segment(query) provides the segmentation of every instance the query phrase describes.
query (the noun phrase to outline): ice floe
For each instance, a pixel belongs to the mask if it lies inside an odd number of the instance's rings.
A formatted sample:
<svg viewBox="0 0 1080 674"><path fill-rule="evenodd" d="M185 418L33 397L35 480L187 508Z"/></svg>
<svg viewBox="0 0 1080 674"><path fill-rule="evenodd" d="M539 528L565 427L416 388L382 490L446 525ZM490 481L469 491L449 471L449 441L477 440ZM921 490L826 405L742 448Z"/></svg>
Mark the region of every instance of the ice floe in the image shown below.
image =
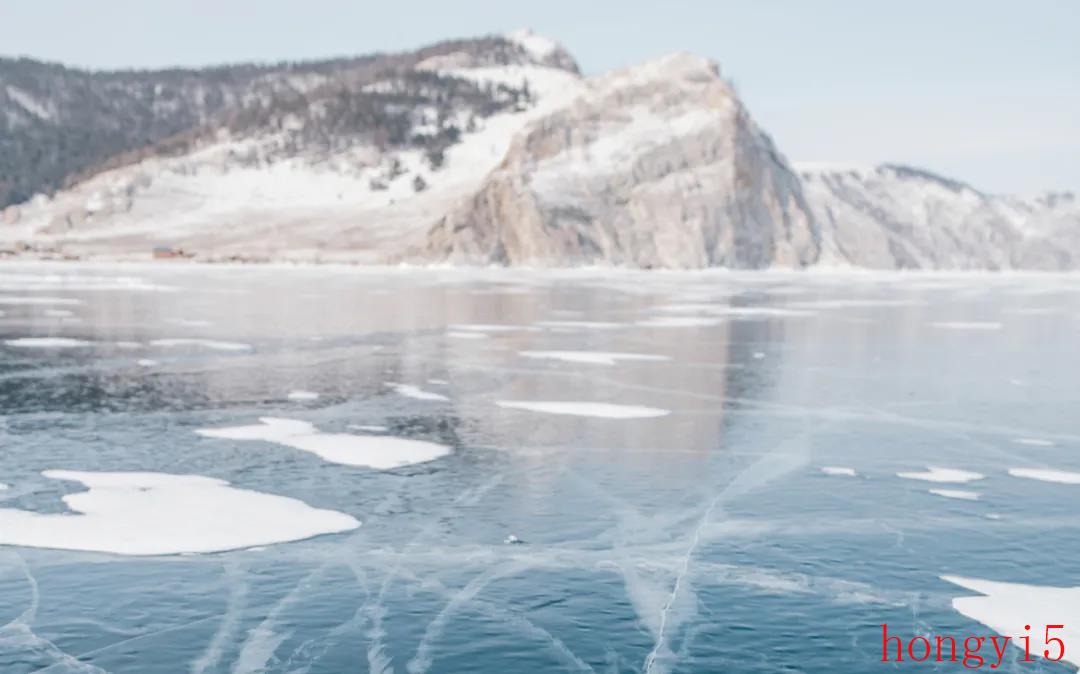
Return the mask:
<svg viewBox="0 0 1080 674"><path fill-rule="evenodd" d="M234 342L192 338L169 338L153 340L149 343L154 346L170 348L177 347L188 347L205 348L213 350L238 352L241 351L250 351L253 347L249 344Z"/></svg>
<svg viewBox="0 0 1080 674"><path fill-rule="evenodd" d="M6 340L4 343L10 346L22 348L72 348L90 346L90 341L71 338L53 337L28 337Z"/></svg>
<svg viewBox="0 0 1080 674"><path fill-rule="evenodd" d="M928 493L943 497L961 500L979 500L979 494L976 492L964 490L938 489L930 489Z"/></svg>
<svg viewBox="0 0 1080 674"><path fill-rule="evenodd" d="M52 297L40 296L0 296L0 305L61 305L66 306L83 304L83 301L75 298Z"/></svg>
<svg viewBox="0 0 1080 674"><path fill-rule="evenodd" d="M589 402L549 401L519 401L505 400L496 401L496 405L503 408L514 409L553 414L613 419L650 418L670 415L670 410L642 406Z"/></svg>
<svg viewBox="0 0 1080 674"><path fill-rule="evenodd" d="M1012 468L1007 471L1011 476L1063 484L1080 484L1080 473L1050 469L1020 468Z"/></svg>
<svg viewBox="0 0 1080 674"><path fill-rule="evenodd" d="M435 460L451 453L450 447L432 442L385 436L368 436L338 433L323 433L307 422L298 420L263 417L258 425L205 429L197 429L196 433L205 437L238 440L255 440L275 443L312 453L327 461L344 465L368 467L383 470Z"/></svg>
<svg viewBox="0 0 1080 674"><path fill-rule="evenodd" d="M1013 438L1013 443L1021 445L1043 447L1050 447L1055 446L1056 443L1048 440L1035 438Z"/></svg>
<svg viewBox="0 0 1080 674"><path fill-rule="evenodd" d="M854 477L858 475L855 469L849 467L831 466L825 466L820 469L823 474L833 476L843 476Z"/></svg>
<svg viewBox="0 0 1080 674"><path fill-rule="evenodd" d="M386 384L393 389L400 395L420 400L435 401L449 401L448 397L442 394L426 391L414 385L393 383Z"/></svg>
<svg viewBox="0 0 1080 674"><path fill-rule="evenodd" d="M320 394L316 392L304 390L295 390L288 393L287 398L294 401L311 401L319 398Z"/></svg>
<svg viewBox="0 0 1080 674"><path fill-rule="evenodd" d="M898 477L909 479L922 480L931 482L946 483L965 483L980 480L986 477L979 473L957 469L933 467L928 467L927 471L923 472L903 472L897 473Z"/></svg>
<svg viewBox="0 0 1080 674"><path fill-rule="evenodd" d="M546 359L585 364L614 365L621 361L666 361L671 359L667 356L617 352L579 351L520 351L521 356L532 359Z"/></svg>
<svg viewBox="0 0 1080 674"><path fill-rule="evenodd" d="M1080 666L1080 652L1074 645L1080 642L1080 587L1053 587L994 581L956 576L940 576L943 580L984 596L957 597L952 600L952 606L959 613L986 626L1004 636L1010 636L1012 645L1022 649L1024 643L1019 637L1031 636L1031 657L1038 660L1047 648L1053 656L1057 656L1056 645L1045 643L1043 631L1047 625L1064 625L1051 631L1050 636L1060 639L1065 645L1063 661ZM1030 631L1024 629L1025 625L1033 627Z"/></svg>
<svg viewBox="0 0 1080 674"><path fill-rule="evenodd" d="M42 474L51 479L80 482L90 490L66 495L62 499L75 514L41 513L18 509L0 508L0 544L136 555L160 555L215 552L304 539L315 536L352 530L361 524L346 513L314 508L296 499L231 487L227 481L203 476L136 472L89 472L50 470Z"/></svg>
<svg viewBox="0 0 1080 674"><path fill-rule="evenodd" d="M943 329L979 331L990 331L999 330L1003 327L1002 323L998 322L962 321L945 321L931 323L932 327Z"/></svg>

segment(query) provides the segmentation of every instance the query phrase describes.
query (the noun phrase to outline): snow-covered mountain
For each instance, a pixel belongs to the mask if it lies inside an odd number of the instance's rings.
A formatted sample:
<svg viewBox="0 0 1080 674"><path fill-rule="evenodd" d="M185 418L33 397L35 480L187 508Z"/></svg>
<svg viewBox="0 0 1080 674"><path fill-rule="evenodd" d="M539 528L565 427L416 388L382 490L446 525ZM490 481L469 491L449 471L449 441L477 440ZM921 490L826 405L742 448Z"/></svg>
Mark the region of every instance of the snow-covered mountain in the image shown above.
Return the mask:
<svg viewBox="0 0 1080 674"><path fill-rule="evenodd" d="M965 184L926 171L899 165L884 165L873 168L802 164L796 166L822 236L821 263L885 269L1027 269L1060 270L1080 268L1080 203L1072 193L1052 193L1029 199L984 194Z"/></svg>
<svg viewBox="0 0 1080 674"><path fill-rule="evenodd" d="M199 260L268 260L563 265L596 264L667 268L847 265L887 268L1076 268L1080 210L1072 194L1026 200L991 196L923 171L895 166L868 169L789 165L711 62L681 53L596 77L582 77L574 60L557 42L523 30L503 36L451 41L409 52L310 63L230 67L189 71L89 73L31 61L0 60L0 208L0 252L23 255L146 259L157 246L183 251Z"/></svg>

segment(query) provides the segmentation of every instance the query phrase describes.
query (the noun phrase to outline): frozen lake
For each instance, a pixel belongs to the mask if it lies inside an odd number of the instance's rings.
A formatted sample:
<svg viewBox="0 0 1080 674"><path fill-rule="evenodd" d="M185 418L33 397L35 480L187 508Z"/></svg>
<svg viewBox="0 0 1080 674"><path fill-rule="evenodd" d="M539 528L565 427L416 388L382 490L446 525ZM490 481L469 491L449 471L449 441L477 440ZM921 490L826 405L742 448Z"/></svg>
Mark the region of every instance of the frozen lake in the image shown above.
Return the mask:
<svg viewBox="0 0 1080 674"><path fill-rule="evenodd" d="M1045 623L1065 623L1066 660L1080 661L1080 519L1080 276L560 272L310 268L3 264L0 278L0 673L51 673L628 672L864 672L932 669L933 663L882 665L882 623L899 636L1010 634L1030 622L1040 654ZM1021 662L1022 650L1010 646L997 672L1067 672L1078 665Z"/></svg>

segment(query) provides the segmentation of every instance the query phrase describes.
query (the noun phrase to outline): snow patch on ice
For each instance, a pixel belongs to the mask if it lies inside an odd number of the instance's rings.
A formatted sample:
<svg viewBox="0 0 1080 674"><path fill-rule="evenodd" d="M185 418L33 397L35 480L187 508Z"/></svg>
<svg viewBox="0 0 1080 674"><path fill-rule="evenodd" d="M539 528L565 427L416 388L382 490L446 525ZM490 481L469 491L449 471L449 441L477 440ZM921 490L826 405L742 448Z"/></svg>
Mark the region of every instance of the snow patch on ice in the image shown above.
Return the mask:
<svg viewBox="0 0 1080 674"><path fill-rule="evenodd" d="M457 339L467 339L472 340L487 339L489 335L479 332L450 331L446 333L446 337Z"/></svg>
<svg viewBox="0 0 1080 674"><path fill-rule="evenodd" d="M15 347L24 348L68 348L85 347L91 344L89 341L71 338L53 337L28 337L5 340L5 344Z"/></svg>
<svg viewBox="0 0 1080 674"><path fill-rule="evenodd" d="M152 367L158 365L159 363L158 361L151 359L140 359L135 362L142 367Z"/></svg>
<svg viewBox="0 0 1080 674"><path fill-rule="evenodd" d="M1035 438L1013 438L1013 443L1021 445L1043 447L1050 447L1055 446L1056 443L1048 440Z"/></svg>
<svg viewBox="0 0 1080 674"><path fill-rule="evenodd" d="M367 436L338 433L323 433L307 422L298 420L263 417L258 425L195 430L202 437L238 440L257 440L280 444L314 454L327 461L343 465L360 466L383 470L432 461L447 455L452 451L450 447L432 442L384 436Z"/></svg>
<svg viewBox="0 0 1080 674"><path fill-rule="evenodd" d="M945 321L931 323L932 327L943 329L977 331L992 331L999 330L1003 327L1002 323L998 322L962 321Z"/></svg>
<svg viewBox="0 0 1080 674"><path fill-rule="evenodd" d="M928 470L924 472L903 472L897 473L897 476L902 478L942 483L965 483L980 480L986 477L979 473L957 469L933 467L928 467Z"/></svg>
<svg viewBox="0 0 1080 674"><path fill-rule="evenodd" d="M42 312L44 316L54 318L66 318L74 316L73 312L69 310L59 309L46 309Z"/></svg>
<svg viewBox="0 0 1080 674"><path fill-rule="evenodd" d="M979 494L976 492L964 490L936 489L929 489L929 493L947 498L963 500L969 500L973 501L979 499Z"/></svg>
<svg viewBox="0 0 1080 674"><path fill-rule="evenodd" d="M1014 637L1008 642L1022 649L1024 643L1019 637L1031 635L1032 631L1024 630L1025 625L1035 626L1059 623L1065 627L1050 632L1066 644L1064 660L1074 665L1080 665L1080 652L1069 646L1080 641L1080 587L1053 587L1001 582L955 576L940 576L943 580L984 596L960 597L952 599L952 606L959 613L986 626L1002 635ZM1031 649L1033 657L1039 657L1040 647ZM1038 636L1031 641L1040 644ZM1051 653L1057 655L1051 645Z"/></svg>
<svg viewBox="0 0 1080 674"><path fill-rule="evenodd" d="M49 514L17 509L0 509L0 544L134 555L162 555L215 552L297 540L355 529L361 524L349 514L315 508L295 499L232 487L224 480L195 475L131 472L90 472L50 470L42 474L51 479L81 482L90 490L63 496L64 503L77 514Z"/></svg>
<svg viewBox="0 0 1080 674"><path fill-rule="evenodd" d="M316 392L304 390L295 390L288 393L287 398L294 401L309 401L318 399L321 395Z"/></svg>
<svg viewBox="0 0 1080 674"><path fill-rule="evenodd" d="M1062 484L1080 484L1080 473L1050 469L1018 468L1012 468L1007 471L1011 476Z"/></svg>
<svg viewBox="0 0 1080 674"><path fill-rule="evenodd" d="M243 343L214 340L190 338L169 338L153 340L149 343L154 346L170 348L181 347L188 347L205 348L213 350L238 352L241 351L249 351L253 349L251 345Z"/></svg>
<svg viewBox="0 0 1080 674"><path fill-rule="evenodd" d="M855 469L849 467L829 466L825 466L820 469L823 474L833 476L843 476L854 477L858 475Z"/></svg>
<svg viewBox="0 0 1080 674"><path fill-rule="evenodd" d="M520 351L521 356L532 359L545 359L576 363L606 365L615 365L620 361L667 361L671 359L667 356L617 352L573 351Z"/></svg>
<svg viewBox="0 0 1080 674"><path fill-rule="evenodd" d="M433 401L449 401L448 397L442 394L426 391L414 385L395 383L388 383L387 385L400 395L420 400Z"/></svg>
<svg viewBox="0 0 1080 674"><path fill-rule="evenodd" d="M589 402L551 401L519 401L506 400L496 401L496 405L502 408L524 410L552 414L614 419L649 418L665 416L671 414L669 410L642 406Z"/></svg>

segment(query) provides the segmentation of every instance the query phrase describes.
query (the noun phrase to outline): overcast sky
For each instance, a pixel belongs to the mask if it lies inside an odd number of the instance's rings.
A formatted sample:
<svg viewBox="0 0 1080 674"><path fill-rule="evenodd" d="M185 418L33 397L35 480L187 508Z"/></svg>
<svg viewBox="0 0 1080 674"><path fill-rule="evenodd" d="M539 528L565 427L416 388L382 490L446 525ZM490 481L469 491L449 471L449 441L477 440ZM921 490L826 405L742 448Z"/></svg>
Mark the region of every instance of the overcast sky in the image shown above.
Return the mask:
<svg viewBox="0 0 1080 674"><path fill-rule="evenodd" d="M735 82L755 117L773 136L788 159L870 164L886 161L908 163L959 178L987 191L1028 193L1048 189L1080 189L1080 0L903 0L741 0L587 2L574 0L519 3L506 0L483 0L346 2L342 0L184 0L0 0L0 52L98 68L192 65L253 60L301 59L409 48L445 38L502 32L525 26L564 42L588 74L630 64L679 49L714 58Z"/></svg>

